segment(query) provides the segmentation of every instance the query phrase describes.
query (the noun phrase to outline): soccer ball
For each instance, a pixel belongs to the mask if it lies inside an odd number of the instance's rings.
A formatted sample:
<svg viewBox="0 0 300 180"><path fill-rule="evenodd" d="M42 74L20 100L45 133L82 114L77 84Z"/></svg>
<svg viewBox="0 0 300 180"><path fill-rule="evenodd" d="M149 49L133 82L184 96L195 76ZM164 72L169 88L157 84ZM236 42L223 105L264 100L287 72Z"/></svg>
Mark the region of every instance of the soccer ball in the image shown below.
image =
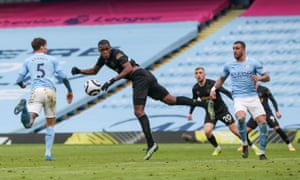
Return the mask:
<svg viewBox="0 0 300 180"><path fill-rule="evenodd" d="M99 81L98 80L94 80L94 79L92 80L87 80L84 85L84 89L86 94L90 96L95 96L99 94L101 90L101 86Z"/></svg>

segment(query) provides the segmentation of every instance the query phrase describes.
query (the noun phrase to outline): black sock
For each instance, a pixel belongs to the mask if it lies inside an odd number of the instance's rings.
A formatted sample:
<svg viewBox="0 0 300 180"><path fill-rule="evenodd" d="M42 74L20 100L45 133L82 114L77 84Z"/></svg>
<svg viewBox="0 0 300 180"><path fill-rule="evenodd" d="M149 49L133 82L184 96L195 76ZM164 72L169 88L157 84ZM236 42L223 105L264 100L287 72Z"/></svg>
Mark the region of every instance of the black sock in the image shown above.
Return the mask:
<svg viewBox="0 0 300 180"><path fill-rule="evenodd" d="M249 146L253 146L251 145L253 144L249 138L249 134L247 132L247 141Z"/></svg>
<svg viewBox="0 0 300 180"><path fill-rule="evenodd" d="M205 108L207 107L207 103L206 102L198 101L194 101L193 99L183 96L180 96L176 97L176 105L183 105L196 106L200 106Z"/></svg>
<svg viewBox="0 0 300 180"><path fill-rule="evenodd" d="M154 142L151 132L149 120L146 114L142 115L144 116L138 117L138 121L139 120L141 126L147 142L148 147L153 147L151 146L155 143Z"/></svg>
<svg viewBox="0 0 300 180"><path fill-rule="evenodd" d="M276 131L285 142L287 144L291 143L290 142L288 137L284 131L280 128L276 130Z"/></svg>
<svg viewBox="0 0 300 180"><path fill-rule="evenodd" d="M214 135L210 135L212 136L208 138L207 136L207 140L216 148L218 145L218 144Z"/></svg>

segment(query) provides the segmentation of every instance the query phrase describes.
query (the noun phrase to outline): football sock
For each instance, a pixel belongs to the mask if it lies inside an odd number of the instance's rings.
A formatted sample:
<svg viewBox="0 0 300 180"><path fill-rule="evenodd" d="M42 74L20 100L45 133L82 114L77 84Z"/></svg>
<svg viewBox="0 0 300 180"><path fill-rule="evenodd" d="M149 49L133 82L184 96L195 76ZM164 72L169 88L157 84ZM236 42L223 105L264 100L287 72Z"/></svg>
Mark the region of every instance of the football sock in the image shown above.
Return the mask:
<svg viewBox="0 0 300 180"><path fill-rule="evenodd" d="M154 145L154 142L151 132L149 120L146 114L142 115L144 116L138 117L138 121L139 120L141 126L147 142L147 144L149 148L152 147L153 143Z"/></svg>
<svg viewBox="0 0 300 180"><path fill-rule="evenodd" d="M280 128L275 131L281 136L279 137L283 138L281 139L284 140L287 145L288 143L289 145L290 141L288 137L284 131Z"/></svg>
<svg viewBox="0 0 300 180"><path fill-rule="evenodd" d="M260 149L261 151L265 151L266 147L267 139L267 128L266 123L261 123L263 124L258 124L260 132L259 141L260 139Z"/></svg>
<svg viewBox="0 0 300 180"><path fill-rule="evenodd" d="M249 146L252 146L252 143L250 139L249 138L249 134L247 132L247 141Z"/></svg>
<svg viewBox="0 0 300 180"><path fill-rule="evenodd" d="M45 155L47 156L51 156L51 150L54 143L55 132L54 131L53 127L48 127L46 128L45 141L45 149L46 147Z"/></svg>
<svg viewBox="0 0 300 180"><path fill-rule="evenodd" d="M21 122L25 125L23 126L27 125L26 126L30 124L30 113L28 111L26 104L25 105L23 111L22 109L21 118Z"/></svg>
<svg viewBox="0 0 300 180"><path fill-rule="evenodd" d="M218 144L214 135L211 135L211 137L207 137L207 139L216 149L218 146Z"/></svg>
<svg viewBox="0 0 300 180"><path fill-rule="evenodd" d="M30 114L27 110L27 108L24 108L24 109L21 114L21 122L23 122L24 126L28 126L29 128L30 120Z"/></svg>
<svg viewBox="0 0 300 180"><path fill-rule="evenodd" d="M177 96L176 99L176 105L183 105L196 106L200 106L205 108L207 107L207 103L206 102L198 101L194 101L193 99L183 96Z"/></svg>
<svg viewBox="0 0 300 180"><path fill-rule="evenodd" d="M248 144L247 141L247 132L246 127L245 118L241 119L238 119L238 128L241 139L243 143L243 145L247 145Z"/></svg>

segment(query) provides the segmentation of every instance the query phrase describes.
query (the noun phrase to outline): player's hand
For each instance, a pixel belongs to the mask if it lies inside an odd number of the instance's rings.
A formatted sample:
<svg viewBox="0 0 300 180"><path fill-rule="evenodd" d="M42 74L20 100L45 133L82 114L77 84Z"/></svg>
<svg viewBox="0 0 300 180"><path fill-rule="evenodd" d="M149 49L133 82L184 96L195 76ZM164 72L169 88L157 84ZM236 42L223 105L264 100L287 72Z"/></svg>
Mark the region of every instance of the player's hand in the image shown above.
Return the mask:
<svg viewBox="0 0 300 180"><path fill-rule="evenodd" d="M212 99L216 99L216 89L213 87L210 92L210 96Z"/></svg>
<svg viewBox="0 0 300 180"><path fill-rule="evenodd" d="M188 114L187 118L190 122L192 119L192 114Z"/></svg>
<svg viewBox="0 0 300 180"><path fill-rule="evenodd" d="M73 93L72 92L68 92L67 95L67 100L68 104L71 104L73 100Z"/></svg>
<svg viewBox="0 0 300 180"><path fill-rule="evenodd" d="M106 82L105 83L101 88L102 91L107 91L107 89L116 81L113 77L112 79Z"/></svg>
<svg viewBox="0 0 300 180"><path fill-rule="evenodd" d="M71 72L72 75L80 74L81 72L79 68L75 66L76 67L72 67Z"/></svg>
<svg viewBox="0 0 300 180"><path fill-rule="evenodd" d="M22 89L26 88L26 83L22 82L18 82L17 85L19 85Z"/></svg>
<svg viewBox="0 0 300 180"><path fill-rule="evenodd" d="M261 77L260 77L256 75L252 75L252 79L253 79L256 90L258 87L258 81L261 81Z"/></svg>
<svg viewBox="0 0 300 180"><path fill-rule="evenodd" d="M282 116L280 112L276 112L276 116L279 120Z"/></svg>

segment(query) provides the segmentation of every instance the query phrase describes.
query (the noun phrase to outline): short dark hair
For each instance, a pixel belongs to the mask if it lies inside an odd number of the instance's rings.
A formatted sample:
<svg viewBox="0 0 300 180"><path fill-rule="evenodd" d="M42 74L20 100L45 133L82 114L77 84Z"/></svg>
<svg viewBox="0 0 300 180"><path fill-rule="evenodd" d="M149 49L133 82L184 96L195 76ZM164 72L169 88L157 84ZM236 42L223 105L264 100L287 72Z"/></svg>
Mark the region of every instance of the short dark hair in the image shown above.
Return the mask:
<svg viewBox="0 0 300 180"><path fill-rule="evenodd" d="M205 68L201 66L197 67L196 66L195 71L196 71L200 69L204 71L205 71Z"/></svg>
<svg viewBox="0 0 300 180"><path fill-rule="evenodd" d="M108 40L104 39L102 41L101 39L98 43L98 47L99 49L100 45L104 45L105 44L109 45L110 48L110 42Z"/></svg>
<svg viewBox="0 0 300 180"><path fill-rule="evenodd" d="M43 46L47 44L47 41L45 39L38 37L36 38L34 38L31 43L31 45L34 51L36 51L40 49L42 45Z"/></svg>
<svg viewBox="0 0 300 180"><path fill-rule="evenodd" d="M235 41L234 44L241 44L244 49L246 48L246 45L244 41L242 41L238 40L240 41Z"/></svg>

